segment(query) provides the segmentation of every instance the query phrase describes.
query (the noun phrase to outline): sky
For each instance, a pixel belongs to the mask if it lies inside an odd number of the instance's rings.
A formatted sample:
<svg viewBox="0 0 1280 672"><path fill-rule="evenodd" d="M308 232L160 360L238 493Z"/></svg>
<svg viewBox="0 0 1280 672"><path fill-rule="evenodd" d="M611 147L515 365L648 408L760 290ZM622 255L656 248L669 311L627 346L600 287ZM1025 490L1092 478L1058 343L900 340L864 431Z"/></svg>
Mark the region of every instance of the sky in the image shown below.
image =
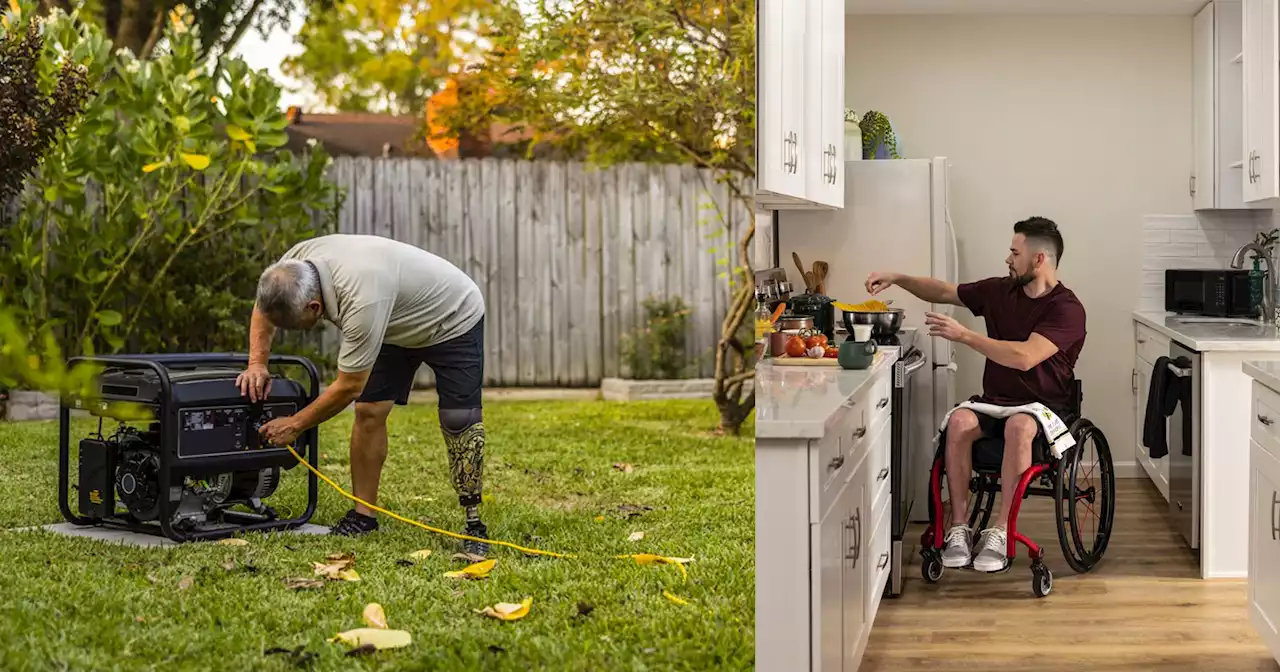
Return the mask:
<svg viewBox="0 0 1280 672"><path fill-rule="evenodd" d="M241 58L254 70L265 70L282 87L281 106L297 105L306 110L315 110L321 105L318 97L297 80L285 76L280 66L285 59L301 52L301 46L294 42L294 36L301 28L305 17L300 12L292 17L289 26L275 28L264 40L256 30L247 30L232 53ZM539 0L518 0L523 11L528 12L536 8Z"/></svg>

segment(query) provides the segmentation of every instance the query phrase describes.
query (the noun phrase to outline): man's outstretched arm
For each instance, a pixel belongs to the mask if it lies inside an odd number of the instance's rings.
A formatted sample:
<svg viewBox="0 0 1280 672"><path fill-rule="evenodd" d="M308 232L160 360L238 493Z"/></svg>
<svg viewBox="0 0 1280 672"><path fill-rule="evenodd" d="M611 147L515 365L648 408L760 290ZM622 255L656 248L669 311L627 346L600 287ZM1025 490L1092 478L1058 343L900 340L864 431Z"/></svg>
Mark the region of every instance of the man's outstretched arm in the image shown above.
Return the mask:
<svg viewBox="0 0 1280 672"><path fill-rule="evenodd" d="M929 302L959 306L964 306L959 297L957 285L945 281L930 277L911 276L897 273L872 273L868 278L866 284L867 291L874 296L890 286L897 285L921 300Z"/></svg>

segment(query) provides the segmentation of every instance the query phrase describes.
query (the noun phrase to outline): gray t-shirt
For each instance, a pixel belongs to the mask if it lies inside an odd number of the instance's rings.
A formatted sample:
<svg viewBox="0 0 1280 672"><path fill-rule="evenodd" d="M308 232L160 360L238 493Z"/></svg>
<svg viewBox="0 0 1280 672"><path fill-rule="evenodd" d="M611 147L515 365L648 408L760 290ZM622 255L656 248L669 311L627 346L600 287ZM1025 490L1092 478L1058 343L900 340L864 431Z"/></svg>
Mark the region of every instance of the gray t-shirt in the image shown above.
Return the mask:
<svg viewBox="0 0 1280 672"><path fill-rule="evenodd" d="M383 343L409 348L427 347L464 334L479 322L485 311L483 296L474 281L449 261L417 247L380 236L337 234L310 239L297 244L281 258L310 261L319 273L325 317L341 330L343 336L337 366L343 372L365 371L372 367Z"/></svg>

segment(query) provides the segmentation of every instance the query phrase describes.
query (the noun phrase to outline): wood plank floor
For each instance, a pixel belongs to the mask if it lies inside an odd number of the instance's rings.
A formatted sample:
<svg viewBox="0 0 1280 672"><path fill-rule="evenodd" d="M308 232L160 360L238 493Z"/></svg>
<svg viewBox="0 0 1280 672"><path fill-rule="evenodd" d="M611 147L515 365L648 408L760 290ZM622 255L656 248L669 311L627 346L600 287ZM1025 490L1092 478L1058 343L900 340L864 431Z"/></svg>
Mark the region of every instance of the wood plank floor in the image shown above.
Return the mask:
<svg viewBox="0 0 1280 672"><path fill-rule="evenodd" d="M1041 600L1032 595L1029 562L1022 546L1010 571L992 575L948 569L938 584L927 584L921 579L918 547L921 524L909 528L910 562L902 597L881 602L860 670L902 672L914 670L1008 670L1063 671L1141 670L1235 672L1280 670L1249 622L1245 581L1200 581L1195 559L1167 519L1166 502L1146 479L1119 479L1117 483L1116 526L1103 561L1088 575L1075 575L1064 560L1053 523L1053 501L1037 496L1025 501L1019 527L1046 549L1046 562L1055 574L1052 593Z"/></svg>

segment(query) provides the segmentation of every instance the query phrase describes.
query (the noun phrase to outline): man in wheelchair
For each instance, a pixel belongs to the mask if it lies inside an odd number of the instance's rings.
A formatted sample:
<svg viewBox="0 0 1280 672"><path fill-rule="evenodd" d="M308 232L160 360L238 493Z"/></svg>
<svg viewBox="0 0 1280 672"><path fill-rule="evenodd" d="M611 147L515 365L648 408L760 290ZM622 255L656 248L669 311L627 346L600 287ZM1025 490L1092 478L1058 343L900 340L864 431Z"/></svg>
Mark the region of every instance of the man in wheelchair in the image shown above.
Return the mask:
<svg viewBox="0 0 1280 672"><path fill-rule="evenodd" d="M872 296L896 285L924 301L964 307L985 320L987 336L968 329L949 316L935 313L925 314L929 333L969 347L986 356L982 394L970 400L1009 408L1039 402L1069 424L1074 391L1074 369L1086 337L1086 313L1076 295L1058 280L1057 269L1063 254L1063 239L1054 221L1041 217L1032 217L1016 223L1007 261L1008 275L956 285L932 278L872 272L865 284ZM945 535L942 565L949 568L969 566L984 572L1002 571L1008 564L1008 524L1020 478L1033 465L1033 444L1041 431L1041 424L1029 414L1020 413L1004 418L978 414L964 407L952 411L945 430L945 468L951 504L951 525ZM975 546L967 518L974 443L983 438L1003 438L1004 448L1001 464L1001 501L998 516Z"/></svg>

